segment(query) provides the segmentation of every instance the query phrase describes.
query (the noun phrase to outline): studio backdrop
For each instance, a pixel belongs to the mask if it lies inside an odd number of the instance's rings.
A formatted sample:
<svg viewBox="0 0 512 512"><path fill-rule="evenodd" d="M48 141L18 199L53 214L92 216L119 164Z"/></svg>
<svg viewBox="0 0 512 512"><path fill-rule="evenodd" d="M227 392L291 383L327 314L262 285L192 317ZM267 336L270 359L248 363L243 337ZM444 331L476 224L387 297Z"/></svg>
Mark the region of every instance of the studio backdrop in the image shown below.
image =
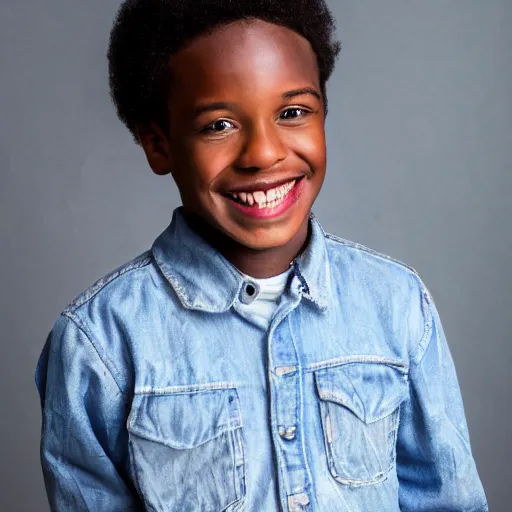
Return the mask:
<svg viewBox="0 0 512 512"><path fill-rule="evenodd" d="M440 313L458 372L476 462L493 512L507 512L511 502L512 419L511 398L512 329L511 324L512 284L511 258L512 240L512 3L508 0L439 0L408 2L401 0L330 0L343 46L334 75L328 85L329 112L327 120L328 174L315 213L327 230L385 253L414 267L431 291ZM145 250L170 221L172 210L181 203L171 177L153 176L140 149L116 117L108 93L106 50L111 25L119 0L4 0L0 8L0 302L1 484L0 511L32 512L48 510L39 458L40 410L34 379L35 366L47 334L61 310L94 280Z"/></svg>

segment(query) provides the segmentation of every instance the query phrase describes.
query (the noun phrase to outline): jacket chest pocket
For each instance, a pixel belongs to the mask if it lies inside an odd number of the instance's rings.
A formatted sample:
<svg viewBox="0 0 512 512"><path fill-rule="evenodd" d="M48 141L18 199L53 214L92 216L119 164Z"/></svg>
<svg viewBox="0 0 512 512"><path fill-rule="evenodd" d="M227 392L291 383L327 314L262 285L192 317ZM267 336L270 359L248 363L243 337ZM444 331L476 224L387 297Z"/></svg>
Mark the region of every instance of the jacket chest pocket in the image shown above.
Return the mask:
<svg viewBox="0 0 512 512"><path fill-rule="evenodd" d="M240 510L245 494L245 471L241 414L238 395L235 388L211 389L210 385L203 389L184 387L178 392L167 393L135 394L128 424L131 465L141 494L148 510L163 511L195 512L200 510L210 512L232 512Z"/></svg>
<svg viewBox="0 0 512 512"><path fill-rule="evenodd" d="M400 404L408 395L407 373L405 366L376 363L351 363L315 371L315 380L319 401L321 418L327 459L330 473L339 483L354 487L373 484L383 481L395 464L396 456L396 438L398 426Z"/></svg>

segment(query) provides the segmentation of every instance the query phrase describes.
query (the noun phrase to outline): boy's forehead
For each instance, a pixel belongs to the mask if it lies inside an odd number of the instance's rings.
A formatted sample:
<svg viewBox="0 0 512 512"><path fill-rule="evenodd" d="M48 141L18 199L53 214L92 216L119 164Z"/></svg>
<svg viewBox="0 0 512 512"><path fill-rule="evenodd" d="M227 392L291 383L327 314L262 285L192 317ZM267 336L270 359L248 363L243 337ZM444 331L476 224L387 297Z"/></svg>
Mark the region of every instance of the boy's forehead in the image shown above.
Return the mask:
<svg viewBox="0 0 512 512"><path fill-rule="evenodd" d="M283 88L296 86L299 82L302 86L312 85L319 87L318 67L315 53L307 40L290 29L259 20L242 20L216 29L213 33L199 37L178 53L170 57L170 64L173 71L173 85L190 92L210 94L218 88L250 87L253 91L260 88Z"/></svg>

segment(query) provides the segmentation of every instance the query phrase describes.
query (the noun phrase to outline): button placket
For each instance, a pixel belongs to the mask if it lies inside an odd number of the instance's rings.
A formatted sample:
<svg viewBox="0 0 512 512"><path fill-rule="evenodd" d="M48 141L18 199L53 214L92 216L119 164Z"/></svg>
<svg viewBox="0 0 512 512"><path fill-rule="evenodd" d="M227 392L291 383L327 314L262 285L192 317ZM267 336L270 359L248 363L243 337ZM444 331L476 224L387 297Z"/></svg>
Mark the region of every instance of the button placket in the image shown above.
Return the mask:
<svg viewBox="0 0 512 512"><path fill-rule="evenodd" d="M277 402L277 428L280 438L284 441L291 441L295 440L298 433L298 406L300 397L298 395L298 371L296 368L294 371L286 373L276 378Z"/></svg>
<svg viewBox="0 0 512 512"><path fill-rule="evenodd" d="M301 386L300 381L301 377L296 350L290 330L289 319L284 319L273 332L271 343L274 365L272 383L275 388L275 406L273 410L276 415L277 441L276 447L283 462L281 466L282 483L287 497L286 508L291 511L301 511L310 510L309 500L306 493L310 488L305 459L302 448L300 408L301 398L300 394Z"/></svg>

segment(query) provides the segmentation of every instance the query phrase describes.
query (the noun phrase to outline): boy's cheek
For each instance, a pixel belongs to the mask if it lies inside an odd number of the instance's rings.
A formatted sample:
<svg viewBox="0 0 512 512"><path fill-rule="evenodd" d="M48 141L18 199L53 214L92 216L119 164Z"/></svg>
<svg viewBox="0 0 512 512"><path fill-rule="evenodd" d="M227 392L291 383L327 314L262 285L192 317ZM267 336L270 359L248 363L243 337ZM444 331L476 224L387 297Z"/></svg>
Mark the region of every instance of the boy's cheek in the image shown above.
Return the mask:
<svg viewBox="0 0 512 512"><path fill-rule="evenodd" d="M312 171L319 173L323 173L326 166L326 143L325 134L322 129L318 131L311 131L302 133L298 131L292 134L292 138L289 143L290 152L303 162L308 164Z"/></svg>
<svg viewBox="0 0 512 512"><path fill-rule="evenodd" d="M186 173L190 176L194 176L196 184L201 184L207 188L211 188L215 185L215 181L220 178L221 174L229 169L232 165L236 157L236 153L230 145L215 143L212 147L206 148L202 148L189 154L186 163Z"/></svg>

